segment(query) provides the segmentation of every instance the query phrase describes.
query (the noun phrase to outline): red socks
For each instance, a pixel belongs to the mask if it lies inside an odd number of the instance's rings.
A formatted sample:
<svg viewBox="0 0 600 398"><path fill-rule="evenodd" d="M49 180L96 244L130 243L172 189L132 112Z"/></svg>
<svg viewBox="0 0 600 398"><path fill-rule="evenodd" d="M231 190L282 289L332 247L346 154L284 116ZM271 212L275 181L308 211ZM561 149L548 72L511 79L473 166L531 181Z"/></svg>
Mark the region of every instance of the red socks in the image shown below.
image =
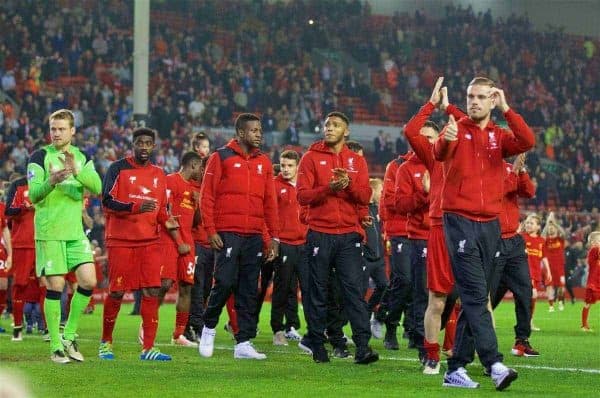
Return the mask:
<svg viewBox="0 0 600 398"><path fill-rule="evenodd" d="M112 342L112 336L117 316L120 310L122 299L115 299L108 295L107 295L104 302L103 321L102 341L108 342Z"/></svg>
<svg viewBox="0 0 600 398"><path fill-rule="evenodd" d="M142 325L144 334L143 351L153 348L157 332L158 324L158 311L160 303L158 297L144 296L143 295L140 308L140 312L142 319Z"/></svg>
<svg viewBox="0 0 600 398"><path fill-rule="evenodd" d="M445 332L443 345L443 349L446 351L452 350L454 344L456 329L458 315L460 311L461 307L460 305L455 305L453 310L445 326Z"/></svg>
<svg viewBox="0 0 600 398"><path fill-rule="evenodd" d="M232 331L234 335L238 333L239 332L239 328L237 320L237 313L235 309L235 302L233 294L227 299L226 306L229 318L229 323L232 329Z"/></svg>
<svg viewBox="0 0 600 398"><path fill-rule="evenodd" d="M12 292L13 302L13 310L14 328L21 328L23 325L23 316L24 302L22 298L23 287L19 286L13 286ZM2 300L2 295L0 292L0 303ZM0 313L2 312L0 309Z"/></svg>
<svg viewBox="0 0 600 398"><path fill-rule="evenodd" d="M176 339L185 332L185 328L187 324L189 316L189 312L177 312L176 314L175 329L173 334L173 338Z"/></svg>
<svg viewBox="0 0 600 398"><path fill-rule="evenodd" d="M3 314L5 307L6 309L7 295L7 290L0 290L0 315ZM22 313L21 315L21 320L22 318Z"/></svg>
<svg viewBox="0 0 600 398"><path fill-rule="evenodd" d="M426 353L426 358L432 360L440 361L439 351L440 347L438 343L437 342L433 343L430 342L425 339L424 342L424 346Z"/></svg>
<svg viewBox="0 0 600 398"><path fill-rule="evenodd" d="M584 307L582 311L582 327L587 328L589 328L588 322L588 318L590 309L590 307Z"/></svg>

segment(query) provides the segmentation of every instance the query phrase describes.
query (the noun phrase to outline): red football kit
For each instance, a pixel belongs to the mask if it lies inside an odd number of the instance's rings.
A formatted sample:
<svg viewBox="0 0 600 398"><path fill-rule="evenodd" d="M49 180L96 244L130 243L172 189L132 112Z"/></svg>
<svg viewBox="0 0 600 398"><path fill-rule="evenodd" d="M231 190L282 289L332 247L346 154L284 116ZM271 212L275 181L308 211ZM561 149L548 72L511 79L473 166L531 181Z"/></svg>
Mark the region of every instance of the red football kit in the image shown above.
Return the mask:
<svg viewBox="0 0 600 398"><path fill-rule="evenodd" d="M12 266L13 284L16 286L26 286L29 282L29 277L35 274L35 257L34 234L34 207L29 199L27 179L24 177L16 180L11 184L8 190L7 195L6 209L1 213L6 215L10 222L12 249L13 247L13 262Z"/></svg>
<svg viewBox="0 0 600 398"><path fill-rule="evenodd" d="M162 169L152 164L142 166L136 163L131 156L114 162L108 169L103 186L103 204L106 217L106 241L109 269L109 291L122 291L133 290L145 287L160 287L160 262L163 252L160 246L160 230L167 219L166 178ZM150 212L140 212L140 208L144 200L155 201L156 209Z"/></svg>
<svg viewBox="0 0 600 398"><path fill-rule="evenodd" d="M565 240L560 237L546 237L545 243L544 252L548 260L552 277L552 285L558 287L564 287L565 285L564 273L565 261Z"/></svg>
<svg viewBox="0 0 600 398"><path fill-rule="evenodd" d="M534 237L524 232L522 235L525 241L531 278L533 288L539 289L542 283L542 271L541 260L545 257L544 248L545 239L539 235Z"/></svg>
<svg viewBox="0 0 600 398"><path fill-rule="evenodd" d="M586 286L586 293L585 302L589 304L593 304L600 299L600 247L596 246L592 247L588 253L587 259L588 267L588 278Z"/></svg>
<svg viewBox="0 0 600 398"><path fill-rule="evenodd" d="M192 230L195 212L198 208L199 204L197 200L200 191L198 185L194 186L190 181L186 181L179 173L174 173L166 176L168 204L169 203L172 216L176 217L179 224L179 232L181 240L190 247L190 252L184 255L179 255L177 245L165 228L161 228L161 246L166 251L161 258L161 278L181 281L190 284L194 284L195 254L194 240Z"/></svg>

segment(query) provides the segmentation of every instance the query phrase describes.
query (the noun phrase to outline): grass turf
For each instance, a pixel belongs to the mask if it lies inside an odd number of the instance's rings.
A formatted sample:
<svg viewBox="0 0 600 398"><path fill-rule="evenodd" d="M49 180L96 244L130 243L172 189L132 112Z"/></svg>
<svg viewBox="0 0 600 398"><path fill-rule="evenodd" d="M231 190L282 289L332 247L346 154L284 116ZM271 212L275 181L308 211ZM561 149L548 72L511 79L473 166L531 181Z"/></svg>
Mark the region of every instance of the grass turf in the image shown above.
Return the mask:
<svg viewBox="0 0 600 398"><path fill-rule="evenodd" d="M35 396L96 397L173 397L193 395L230 396L324 396L415 396L440 397L459 396L480 397L494 392L493 382L482 374L482 367L477 362L467 368L472 378L482 384L478 390L449 389L441 387L444 362L440 376L423 376L416 359L416 351L407 349L405 339L399 351L386 351L381 340L372 340L371 345L380 353L380 362L367 366L354 365L351 360L334 359L328 364L314 364L310 356L300 352L295 341L286 347L273 347L269 319L270 306L266 303L262 313L259 335L254 344L269 357L266 361L233 360L233 338L222 329L226 318L225 312L218 327L214 357L208 359L199 357L196 349L170 346L170 336L174 322L174 305L166 305L161 308L157 344L162 351L174 356L170 363L142 362L138 359L140 351L136 336L141 318L128 315L132 306L124 305L116 324L114 347L116 360L104 362L97 357L98 340L101 332L102 306L98 306L93 315L83 315L80 330L80 349L86 358L85 362L66 365L55 365L49 361L49 345L36 335L24 335L24 342L10 342L10 333L0 334L0 372L13 371L20 373ZM595 333L584 333L579 330L582 303L567 304L564 312L548 313L545 301L538 304L535 320L541 332L533 332L530 343L542 353L539 358L518 358L510 355L513 339L514 312L512 302L505 302L495 312L500 349L505 355L505 363L518 369L519 379L504 393L514 396L594 397L600 388L600 306L592 306L590 323ZM0 319L0 325L10 331L10 321Z"/></svg>

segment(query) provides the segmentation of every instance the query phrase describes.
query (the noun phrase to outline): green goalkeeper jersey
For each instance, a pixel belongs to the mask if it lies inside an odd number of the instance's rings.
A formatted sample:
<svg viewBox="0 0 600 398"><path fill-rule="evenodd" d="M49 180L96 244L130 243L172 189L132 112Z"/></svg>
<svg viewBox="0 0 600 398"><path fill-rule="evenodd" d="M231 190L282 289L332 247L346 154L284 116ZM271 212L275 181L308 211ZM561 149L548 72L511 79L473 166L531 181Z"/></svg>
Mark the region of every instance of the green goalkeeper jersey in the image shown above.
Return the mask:
<svg viewBox="0 0 600 398"><path fill-rule="evenodd" d="M74 156L75 167L77 171L76 176L71 175L66 179L53 187L49 182L50 173L64 168L64 154L52 145L48 145L34 152L29 159L27 166L27 174L29 190L29 197L35 208L35 240L59 240L64 241L77 240L85 238L82 219L82 212L84 204L84 189L95 195L101 192L101 179L96 171L92 160L75 146L70 145L68 149Z"/></svg>

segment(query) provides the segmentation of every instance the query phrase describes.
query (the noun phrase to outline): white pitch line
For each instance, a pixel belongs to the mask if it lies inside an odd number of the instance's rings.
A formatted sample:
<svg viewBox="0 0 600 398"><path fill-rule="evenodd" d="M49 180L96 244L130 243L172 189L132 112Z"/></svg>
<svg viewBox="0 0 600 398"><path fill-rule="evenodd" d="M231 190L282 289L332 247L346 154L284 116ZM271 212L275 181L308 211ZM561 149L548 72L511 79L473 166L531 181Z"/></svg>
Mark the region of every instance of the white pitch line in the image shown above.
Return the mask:
<svg viewBox="0 0 600 398"><path fill-rule="evenodd" d="M523 365L515 364L510 367L525 369L557 372L567 372L578 373L576 372L595 374L600 374L600 369L561 367L542 366L534 365ZM392 361L411 362L418 362L418 358L388 357L380 356L380 359ZM295 353L293 352L274 349L275 350L267 350L266 353L283 354L290 355L308 356L306 353L300 352ZM232 351L234 350L233 341L231 346L215 345L215 350ZM139 346L139 342L125 341L118 341L117 339L116 345L134 345ZM166 343L155 343L155 346L164 347L185 348L187 347L178 347L172 344ZM83 338L79 338L78 341L97 342L98 340ZM471 366L481 367L481 365L477 363L473 363ZM12 337L7 333L0 336ZM19 344L23 344L21 341Z"/></svg>

